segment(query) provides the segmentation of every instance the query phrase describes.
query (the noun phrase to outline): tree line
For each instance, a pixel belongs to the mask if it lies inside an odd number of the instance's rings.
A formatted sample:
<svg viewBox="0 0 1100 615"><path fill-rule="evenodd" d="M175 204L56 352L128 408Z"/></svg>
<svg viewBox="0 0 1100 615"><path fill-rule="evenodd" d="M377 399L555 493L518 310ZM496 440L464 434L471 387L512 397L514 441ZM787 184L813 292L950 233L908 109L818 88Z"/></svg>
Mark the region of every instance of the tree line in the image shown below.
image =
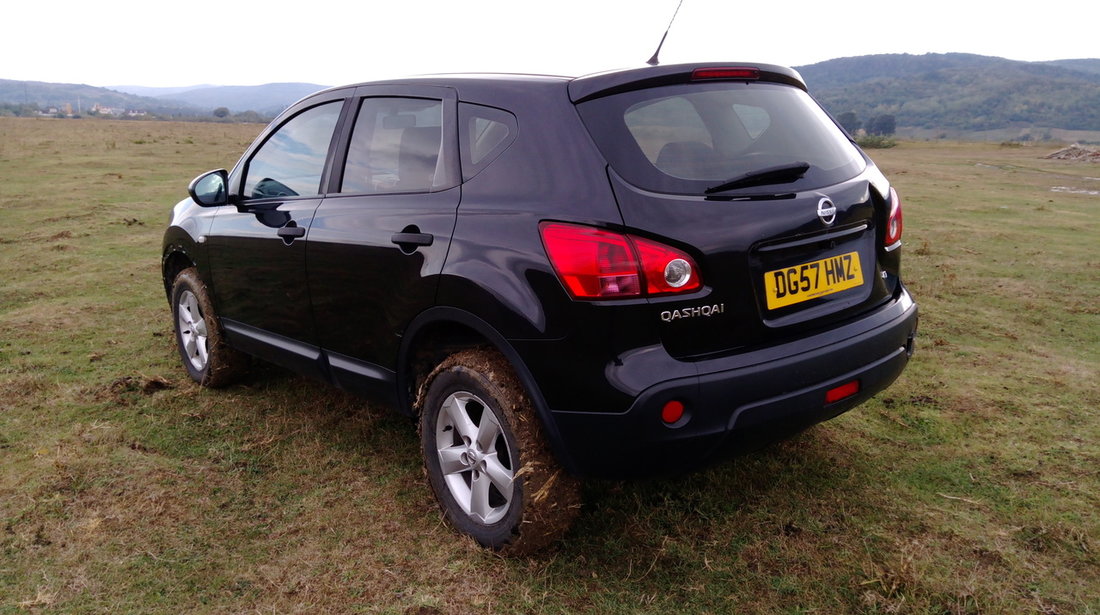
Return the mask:
<svg viewBox="0 0 1100 615"><path fill-rule="evenodd" d="M227 107L220 107L209 113L164 112L156 113L151 112L141 117L117 116L111 115L99 116L93 111L87 111L83 114L75 113L71 114L59 109L56 113L50 114L49 110L54 106L43 107L36 103L12 103L0 102L0 117L41 117L47 115L54 117L77 119L85 117L103 117L107 119L128 120L142 119L187 121L241 123L268 123L273 118L253 111L246 111L232 114Z"/></svg>
<svg viewBox="0 0 1100 615"><path fill-rule="evenodd" d="M865 121L859 119L858 115L853 111L847 111L838 115L836 119L849 134L856 135L862 129L866 134L871 135L886 136L893 135L896 131L896 119L894 115L890 114L884 114L873 116Z"/></svg>

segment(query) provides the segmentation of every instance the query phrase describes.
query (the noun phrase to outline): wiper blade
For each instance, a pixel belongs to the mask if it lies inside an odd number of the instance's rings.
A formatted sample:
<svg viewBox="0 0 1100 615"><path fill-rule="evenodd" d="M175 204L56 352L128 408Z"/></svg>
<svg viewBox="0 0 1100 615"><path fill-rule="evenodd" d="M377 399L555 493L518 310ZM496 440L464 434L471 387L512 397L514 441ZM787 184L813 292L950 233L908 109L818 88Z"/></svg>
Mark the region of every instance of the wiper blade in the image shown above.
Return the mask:
<svg viewBox="0 0 1100 615"><path fill-rule="evenodd" d="M770 167L747 173L705 190L705 194L710 194L740 188L787 183L792 182L802 177L809 169L811 165L806 162L796 162L794 163Z"/></svg>

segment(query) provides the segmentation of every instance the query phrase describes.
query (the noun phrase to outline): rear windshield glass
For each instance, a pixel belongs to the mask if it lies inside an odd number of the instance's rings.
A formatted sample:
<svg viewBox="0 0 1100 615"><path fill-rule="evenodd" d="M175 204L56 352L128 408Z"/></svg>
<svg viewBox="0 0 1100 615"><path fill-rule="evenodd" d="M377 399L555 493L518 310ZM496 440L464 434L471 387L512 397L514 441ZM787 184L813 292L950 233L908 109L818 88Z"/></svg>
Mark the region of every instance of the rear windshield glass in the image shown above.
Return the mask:
<svg viewBox="0 0 1100 615"><path fill-rule="evenodd" d="M864 169L864 159L843 133L808 94L792 86L757 82L749 83L717 83L676 85L622 93L579 104L582 118L599 147L616 172L635 186L658 192L697 194L723 183L762 170L805 163L810 166L799 179L780 175L782 190L810 190L850 179ZM756 194L761 190L758 184L750 190Z"/></svg>

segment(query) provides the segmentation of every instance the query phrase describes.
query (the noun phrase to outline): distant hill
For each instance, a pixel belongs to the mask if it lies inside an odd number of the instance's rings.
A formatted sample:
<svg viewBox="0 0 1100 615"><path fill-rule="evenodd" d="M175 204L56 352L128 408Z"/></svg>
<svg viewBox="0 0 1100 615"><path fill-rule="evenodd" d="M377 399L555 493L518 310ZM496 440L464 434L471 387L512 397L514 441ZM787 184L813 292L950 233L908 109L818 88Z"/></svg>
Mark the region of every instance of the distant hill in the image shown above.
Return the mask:
<svg viewBox="0 0 1100 615"><path fill-rule="evenodd" d="M1100 60L1089 59L1048 62L1023 62L984 56L951 53L918 55L894 54L842 58L797 68L818 100L835 115L851 111L864 120L877 115L894 115L898 126L976 131L1027 126L1073 130L1100 131Z"/></svg>
<svg viewBox="0 0 1100 615"><path fill-rule="evenodd" d="M183 113L194 113L195 109L184 103L140 96L108 89L79 84L64 84L29 81L0 80L0 103L21 104L37 104L42 110L51 107L63 108L68 104L74 113L86 113L96 105L121 109L138 110L159 114L173 115Z"/></svg>
<svg viewBox="0 0 1100 615"><path fill-rule="evenodd" d="M208 84L177 87L156 87L132 85L117 85L105 86L109 89L140 96L151 97L155 98L160 97L166 97L191 90L203 88L216 87Z"/></svg>
<svg viewBox="0 0 1100 615"><path fill-rule="evenodd" d="M0 80L0 104L35 104L41 109L70 107L73 113L87 114L96 105L118 109L142 111L161 116L178 117L207 117L217 107L225 107L234 113L253 111L260 116L272 117L297 100L326 86L301 83L279 83L256 86L194 86L186 88L154 88L138 86L117 86L113 89L77 84L64 84L29 81Z"/></svg>
<svg viewBox="0 0 1100 615"><path fill-rule="evenodd" d="M291 104L308 95L326 88L328 86L306 83L273 83L257 86L217 86L193 89L160 98L179 101L196 107L212 109L223 106L234 112L250 110L267 115L276 115Z"/></svg>
<svg viewBox="0 0 1100 615"><path fill-rule="evenodd" d="M1046 64L1051 64L1074 70L1100 74L1100 59L1070 59L1066 60L1058 60L1046 62Z"/></svg>
<svg viewBox="0 0 1100 615"><path fill-rule="evenodd" d="M1024 62L972 54L951 53L918 55L890 54L842 58L796 68L806 80L814 96L836 116L851 111L864 122L881 115L893 115L899 131L949 131L966 134L986 131L1046 129L1100 133L1100 59L1071 59L1042 62ZM257 86L197 86L170 88L116 86L113 90L82 85L0 80L0 104L55 106L87 111L93 104L146 111L163 116L209 118L213 109L224 106L232 112L271 117L301 98L326 86L306 83L276 83Z"/></svg>
<svg viewBox="0 0 1100 615"><path fill-rule="evenodd" d="M115 89L168 101L180 103L208 111L220 107L225 107L233 112L254 111L263 115L274 116L293 103L307 95L326 88L327 86L308 83L273 83L256 86L212 86L208 85L172 88L158 88L135 86L116 86Z"/></svg>

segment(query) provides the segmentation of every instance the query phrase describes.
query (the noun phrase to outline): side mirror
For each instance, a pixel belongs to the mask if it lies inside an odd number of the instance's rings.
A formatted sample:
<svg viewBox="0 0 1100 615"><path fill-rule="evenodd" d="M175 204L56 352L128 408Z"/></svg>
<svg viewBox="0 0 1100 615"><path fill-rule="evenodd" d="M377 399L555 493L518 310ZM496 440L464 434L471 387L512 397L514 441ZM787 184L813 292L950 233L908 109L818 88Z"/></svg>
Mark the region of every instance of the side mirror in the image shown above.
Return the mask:
<svg viewBox="0 0 1100 615"><path fill-rule="evenodd" d="M228 180L228 172L224 169L219 169L202 174L192 180L188 187L188 192L191 198L200 206L209 207L227 205L229 201L227 190Z"/></svg>

